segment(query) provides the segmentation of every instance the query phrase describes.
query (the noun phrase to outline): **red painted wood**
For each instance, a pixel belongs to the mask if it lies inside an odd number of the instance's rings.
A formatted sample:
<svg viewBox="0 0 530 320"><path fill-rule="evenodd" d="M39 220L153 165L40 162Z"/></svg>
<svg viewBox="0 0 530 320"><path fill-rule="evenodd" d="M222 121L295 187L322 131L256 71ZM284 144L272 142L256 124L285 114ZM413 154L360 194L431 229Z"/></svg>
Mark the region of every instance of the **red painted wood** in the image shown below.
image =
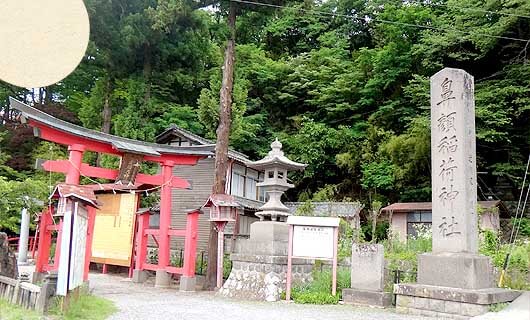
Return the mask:
<svg viewBox="0 0 530 320"><path fill-rule="evenodd" d="M102 274L107 274L108 270L107 268L107 264L103 264L102 269Z"/></svg>
<svg viewBox="0 0 530 320"><path fill-rule="evenodd" d="M36 266L36 272L40 273L44 272L44 268L48 263L51 244L51 233L47 228L51 218L52 213L52 209L48 208L41 213L39 223L39 229L41 230L41 234L39 238Z"/></svg>
<svg viewBox="0 0 530 320"><path fill-rule="evenodd" d="M87 206L88 216L88 222L85 252L85 261L83 279L84 281L88 281L88 276L90 264L92 253L92 244L93 240L94 230L96 215L96 208L91 206Z"/></svg>
<svg viewBox="0 0 530 320"><path fill-rule="evenodd" d="M83 163L80 167L81 174L85 176L113 180L117 178L119 172L118 170L96 167L91 166ZM44 162L42 166L44 170L54 172L67 173L72 167L71 163L67 160L49 160ZM155 185L161 185L165 182L162 175L156 175L138 174L134 182ZM190 188L191 185L188 180L177 177L172 177L170 185L175 188Z"/></svg>
<svg viewBox="0 0 530 320"><path fill-rule="evenodd" d="M137 222L138 220L138 226L136 234L136 257L135 268L138 270L144 270L145 260L146 260L147 252L148 235L146 232L149 225L149 213L144 213L138 217Z"/></svg>
<svg viewBox="0 0 530 320"><path fill-rule="evenodd" d="M145 263L142 266L142 270L148 270L155 271L160 269L158 265Z"/></svg>
<svg viewBox="0 0 530 320"><path fill-rule="evenodd" d="M80 170L82 162L83 153L85 149L85 146L80 144L73 144L68 147L69 155L69 160L70 165L68 166L68 170L66 174L65 182L68 184L79 184L80 176Z"/></svg>
<svg viewBox="0 0 530 320"><path fill-rule="evenodd" d="M179 274L183 274L183 268L179 268L170 266L167 267L166 266L164 270L169 273Z"/></svg>
<svg viewBox="0 0 530 320"><path fill-rule="evenodd" d="M60 221L58 225L58 234L55 249L54 264L50 267L49 271L57 271L59 266L59 262L61 251L62 228L63 224L63 219L60 219Z"/></svg>
<svg viewBox="0 0 530 320"><path fill-rule="evenodd" d="M187 221L185 233L184 263L183 264L183 275L187 277L195 277L195 267L196 253L198 233L198 226L199 210L187 214Z"/></svg>
<svg viewBox="0 0 530 320"><path fill-rule="evenodd" d="M159 229L145 229L144 233L148 235L159 235Z"/></svg>
<svg viewBox="0 0 530 320"><path fill-rule="evenodd" d="M171 186L167 184L163 184L161 188L160 197L160 215L159 240L158 263L159 268L163 270L167 266L169 266L170 260L170 247L169 230L171 226ZM164 178L164 181L170 181L172 178L172 170L174 163L170 161L162 163L162 174Z"/></svg>

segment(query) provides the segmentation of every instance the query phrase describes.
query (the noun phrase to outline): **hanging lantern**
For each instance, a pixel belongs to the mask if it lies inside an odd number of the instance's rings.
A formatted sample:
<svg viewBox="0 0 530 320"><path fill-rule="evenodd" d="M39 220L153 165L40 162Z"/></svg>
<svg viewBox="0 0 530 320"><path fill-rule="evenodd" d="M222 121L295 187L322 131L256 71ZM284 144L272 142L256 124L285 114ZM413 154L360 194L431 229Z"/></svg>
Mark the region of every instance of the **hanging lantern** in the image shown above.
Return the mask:
<svg viewBox="0 0 530 320"><path fill-rule="evenodd" d="M210 221L215 222L218 235L217 271L217 288L221 288L223 279L222 275L223 269L224 245L224 228L228 222L235 222L238 213L237 210L240 206L235 200L233 196L224 194L213 194L208 199L202 208L210 208Z"/></svg>
<svg viewBox="0 0 530 320"><path fill-rule="evenodd" d="M237 209L239 205L235 200L233 196L224 194L212 194L203 206L203 208L210 208L210 217L209 221L218 222L235 222L237 215Z"/></svg>

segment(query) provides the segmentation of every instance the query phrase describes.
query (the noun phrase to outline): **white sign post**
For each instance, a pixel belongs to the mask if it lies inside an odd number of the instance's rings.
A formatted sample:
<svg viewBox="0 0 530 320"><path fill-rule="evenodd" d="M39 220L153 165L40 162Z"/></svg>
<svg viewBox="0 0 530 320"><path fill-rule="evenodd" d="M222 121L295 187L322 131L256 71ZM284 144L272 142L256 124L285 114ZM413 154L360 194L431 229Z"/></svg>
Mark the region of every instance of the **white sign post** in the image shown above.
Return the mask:
<svg viewBox="0 0 530 320"><path fill-rule="evenodd" d="M323 217L288 216L287 221L289 228L288 259L286 293L286 300L290 301L292 273L292 258L300 258L326 260L332 261L332 294L336 295L337 264L338 230L340 218Z"/></svg>
<svg viewBox="0 0 530 320"><path fill-rule="evenodd" d="M61 252L58 272L57 289L57 295L66 296L69 290L75 289L83 283L83 279L86 247L86 239L88 224L88 216L86 208L79 202L61 198L59 201L59 213L63 213L63 226L60 247Z"/></svg>

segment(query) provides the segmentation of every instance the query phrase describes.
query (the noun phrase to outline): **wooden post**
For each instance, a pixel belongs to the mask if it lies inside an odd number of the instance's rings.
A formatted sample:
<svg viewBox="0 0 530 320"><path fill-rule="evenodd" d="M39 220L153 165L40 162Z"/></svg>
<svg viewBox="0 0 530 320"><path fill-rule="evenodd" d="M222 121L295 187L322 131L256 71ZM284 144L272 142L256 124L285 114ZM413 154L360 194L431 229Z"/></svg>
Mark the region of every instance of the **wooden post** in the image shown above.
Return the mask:
<svg viewBox="0 0 530 320"><path fill-rule="evenodd" d="M45 272L44 267L48 265L51 243L51 231L47 230L48 224L51 224L52 214L53 213L50 207L41 213L39 221L40 236L38 239L38 251L36 264L35 271L39 273Z"/></svg>
<svg viewBox="0 0 530 320"><path fill-rule="evenodd" d="M290 301L291 291L292 269L292 264L293 242L293 230L294 226L293 225L289 225L288 247L288 260L287 269L286 290L286 301Z"/></svg>
<svg viewBox="0 0 530 320"><path fill-rule="evenodd" d="M337 263L338 257L337 259L338 253L338 227L334 227L333 229L334 237L333 249L333 253L332 280L332 295L334 296L336 295L337 283Z"/></svg>
<svg viewBox="0 0 530 320"><path fill-rule="evenodd" d="M138 227L136 233L136 255L135 270L143 270L143 265L145 261L147 255L147 251L148 235L144 232L149 226L149 213L144 213L137 219L138 223Z"/></svg>
<svg viewBox="0 0 530 320"><path fill-rule="evenodd" d="M183 276L190 277L195 277L195 270L196 252L197 242L198 224L199 212L198 210L188 213L187 218L184 253Z"/></svg>
<svg viewBox="0 0 530 320"><path fill-rule="evenodd" d="M167 182L171 181L172 175L172 168L174 164L173 161L165 161L162 165L163 184L161 188L160 213L159 241L158 264L160 270L164 270L166 266L169 266L170 260L169 253L170 249L169 232L171 224L171 185Z"/></svg>
<svg viewBox="0 0 530 320"><path fill-rule="evenodd" d="M227 222L223 221L219 221L221 222L216 222L217 226L217 234L218 238L217 245L217 253L218 251L217 260L217 277L216 286L217 288L221 288L223 283L223 279L224 249L224 228Z"/></svg>
<svg viewBox="0 0 530 320"><path fill-rule="evenodd" d="M57 271L59 267L59 262L61 251L62 234L63 228L63 219L61 218L59 223L58 226L58 231L57 229L58 234L56 242L55 250L54 263L52 269L52 270Z"/></svg>
<svg viewBox="0 0 530 320"><path fill-rule="evenodd" d="M96 208L91 206L87 206L88 219L87 234L86 241L85 262L83 278L83 281L88 281L88 277L91 257L92 255L92 244L93 240L94 230L96 215Z"/></svg>
<svg viewBox="0 0 530 320"><path fill-rule="evenodd" d="M85 146L80 144L73 144L68 147L69 155L69 166L68 170L66 174L65 183L70 184L79 184L80 178L80 170L82 165L82 161L83 153L85 150Z"/></svg>

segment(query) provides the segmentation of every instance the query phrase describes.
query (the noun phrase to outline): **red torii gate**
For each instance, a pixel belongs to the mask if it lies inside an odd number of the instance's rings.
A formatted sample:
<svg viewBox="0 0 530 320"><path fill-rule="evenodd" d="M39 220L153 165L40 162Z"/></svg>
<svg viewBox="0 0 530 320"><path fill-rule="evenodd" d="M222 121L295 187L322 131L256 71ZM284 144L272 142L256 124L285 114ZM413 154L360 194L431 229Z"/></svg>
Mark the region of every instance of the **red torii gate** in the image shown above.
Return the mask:
<svg viewBox="0 0 530 320"><path fill-rule="evenodd" d="M160 226L158 230L146 229L144 220L137 236L137 252L145 252L147 244L144 232L159 235L158 265L149 265L140 260L146 256L140 253L134 271L156 270L156 286L168 286L170 278L168 273L181 273L181 290L184 279L185 290L193 289L194 285L195 265L195 252L197 237L197 228L198 210L190 212L186 230L171 230L171 188L191 188L189 181L173 176L173 166L178 165L195 165L199 159L212 155L214 146L201 146L179 147L149 143L124 138L84 128L56 118L10 97L11 108L20 111L20 121L34 128L34 134L42 139L68 146L69 160L53 160L47 161L41 166L48 171L64 173L66 175L65 184L79 185L81 176L116 180L121 172L117 170L91 166L82 162L82 158L85 151L90 151L114 155L122 157L126 154L141 156L141 160L159 163L161 167L161 173L155 175L137 174L134 183L160 186ZM183 268L175 268L170 266L170 236L185 236L185 259ZM38 251L38 257L46 257L46 263L41 259L37 265L37 272L44 272L48 270L57 268L57 266L47 267L47 259L50 242L44 237L40 237ZM90 250L95 219L95 207L89 210L89 229L87 237L87 252L85 264L85 280L88 276L88 267L91 254ZM40 230L44 231L59 230L61 225L53 226L51 208L42 213ZM56 262L58 257L61 252L56 252Z"/></svg>

